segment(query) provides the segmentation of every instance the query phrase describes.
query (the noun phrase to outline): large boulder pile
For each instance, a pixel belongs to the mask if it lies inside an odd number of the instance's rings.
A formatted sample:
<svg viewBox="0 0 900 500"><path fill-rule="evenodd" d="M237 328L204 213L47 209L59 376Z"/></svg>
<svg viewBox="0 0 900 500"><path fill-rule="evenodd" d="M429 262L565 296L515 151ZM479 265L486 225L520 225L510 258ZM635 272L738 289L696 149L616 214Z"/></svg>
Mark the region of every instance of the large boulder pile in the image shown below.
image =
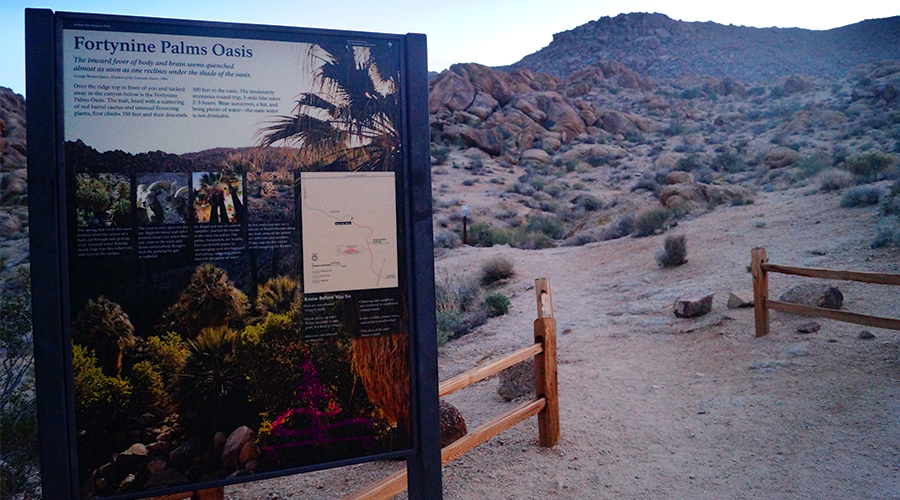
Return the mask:
<svg viewBox="0 0 900 500"><path fill-rule="evenodd" d="M28 242L28 209L26 157L27 153L26 138L25 98L4 87L0 87L0 293L7 291L14 292L20 290L24 285L22 278L29 265Z"/></svg>
<svg viewBox="0 0 900 500"><path fill-rule="evenodd" d="M523 152L533 149L557 149L579 139L599 139L653 130L660 127L647 118L602 107L595 100L582 98L605 88L651 90L654 84L616 61L601 61L571 75L564 81L524 69L516 69L508 73L478 64L455 64L432 79L430 83L429 105L432 138L479 148L492 156L509 155L517 160Z"/></svg>

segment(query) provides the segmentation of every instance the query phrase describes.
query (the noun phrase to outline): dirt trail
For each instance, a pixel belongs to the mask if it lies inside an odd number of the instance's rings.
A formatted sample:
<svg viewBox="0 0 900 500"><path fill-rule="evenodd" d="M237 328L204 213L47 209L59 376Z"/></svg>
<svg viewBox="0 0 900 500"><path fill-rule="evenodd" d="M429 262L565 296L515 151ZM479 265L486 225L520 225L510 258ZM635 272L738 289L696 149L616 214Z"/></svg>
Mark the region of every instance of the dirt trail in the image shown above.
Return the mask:
<svg viewBox="0 0 900 500"><path fill-rule="evenodd" d="M537 447L537 426L534 418L484 444L444 468L444 499L611 498L900 498L900 332L867 328L876 338L858 339L862 327L820 319L820 331L806 336L795 331L806 318L773 312L771 335L754 339L752 309L728 310L725 305L730 291L750 288L749 253L753 246L765 246L772 263L900 274L896 250L869 248L875 208L841 209L836 195L805 195L799 190L758 195L755 205L725 208L679 224L667 234L687 235L689 263L674 269L659 269L653 258L665 236L622 239L579 247L529 251L499 247L454 249L436 261L437 273L477 272L484 259L503 254L513 259L518 274L502 291L512 297L513 311L440 349L441 380L530 343L535 304L531 286L535 277L550 276L559 333L559 370L562 441L555 449ZM227 498L339 498L403 466L401 462L369 464L226 488ZM470 429L520 403L504 403L497 394L496 377L447 397L465 416ZM833 282L845 293L845 310L898 318L900 293L885 286ZM675 318L670 309L678 296L707 290L715 293L713 313L695 320ZM803 279L772 274L770 295L776 297Z"/></svg>

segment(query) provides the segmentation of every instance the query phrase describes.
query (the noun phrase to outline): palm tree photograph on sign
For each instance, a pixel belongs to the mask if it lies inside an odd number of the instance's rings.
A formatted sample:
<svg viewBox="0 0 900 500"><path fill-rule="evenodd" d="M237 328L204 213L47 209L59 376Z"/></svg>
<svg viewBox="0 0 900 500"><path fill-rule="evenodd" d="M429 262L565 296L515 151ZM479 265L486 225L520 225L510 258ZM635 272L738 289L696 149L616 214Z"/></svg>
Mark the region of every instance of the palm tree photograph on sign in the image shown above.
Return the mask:
<svg viewBox="0 0 900 500"><path fill-rule="evenodd" d="M399 71L395 47L390 42L374 46L330 45L311 45L307 51L306 60L314 75L312 90L298 94L292 116L278 116L259 132L259 145L264 148L280 143L298 148L296 159L301 169L307 171L394 171L400 159L401 133L400 128L400 108L398 87Z"/></svg>

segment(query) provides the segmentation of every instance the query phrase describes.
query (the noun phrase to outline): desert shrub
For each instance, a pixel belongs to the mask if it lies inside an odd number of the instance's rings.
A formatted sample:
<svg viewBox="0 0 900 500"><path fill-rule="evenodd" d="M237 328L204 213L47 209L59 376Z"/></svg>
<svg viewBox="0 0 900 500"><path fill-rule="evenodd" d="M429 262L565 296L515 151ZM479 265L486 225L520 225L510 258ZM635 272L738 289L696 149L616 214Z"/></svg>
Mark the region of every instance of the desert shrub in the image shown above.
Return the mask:
<svg viewBox="0 0 900 500"><path fill-rule="evenodd" d="M151 336L143 345L143 355L152 365L158 368L164 384L166 386L173 382L178 373L181 369L188 355L187 347L178 334L174 332L168 332L161 336Z"/></svg>
<svg viewBox="0 0 900 500"><path fill-rule="evenodd" d="M161 406L165 403L166 395L165 388L162 375L159 369L147 361L143 361L136 364L132 367L129 379L132 384L132 406L137 413L142 413L155 406Z"/></svg>
<svg viewBox="0 0 900 500"><path fill-rule="evenodd" d="M618 218L615 222L605 229L601 235L601 239L605 241L624 237L630 235L634 229L635 217L633 213L626 213Z"/></svg>
<svg viewBox="0 0 900 500"><path fill-rule="evenodd" d="M602 155L595 153L591 153L585 161L593 167L597 167L601 165L606 164L609 160L608 155Z"/></svg>
<svg viewBox="0 0 900 500"><path fill-rule="evenodd" d="M462 182L463 186L473 186L477 181L477 179L473 179L469 178L470 179L466 179Z"/></svg>
<svg viewBox="0 0 900 500"><path fill-rule="evenodd" d="M813 177L822 171L831 166L831 161L827 156L821 153L817 153L815 154L806 156L797 161L795 165L798 170L798 176L802 179Z"/></svg>
<svg viewBox="0 0 900 500"><path fill-rule="evenodd" d="M870 206L878 204L884 193L880 188L873 186L857 186L847 190L844 195L840 203L840 207L849 208L863 206Z"/></svg>
<svg viewBox="0 0 900 500"><path fill-rule="evenodd" d="M658 230L662 229L668 221L671 213L666 209L661 207L655 207L642 212L635 217L634 223L633 236L638 237L645 237L653 234Z"/></svg>
<svg viewBox="0 0 900 500"><path fill-rule="evenodd" d="M687 250L686 245L686 238L683 234L676 236L670 236L666 237L663 248L655 254L655 259L660 267L673 267L683 265L686 261Z"/></svg>
<svg viewBox="0 0 900 500"><path fill-rule="evenodd" d="M442 345L449 340L461 337L488 320L489 315L481 298L481 291L475 279L458 275L452 275L448 274L437 275L435 283L435 294L436 316L438 343Z"/></svg>
<svg viewBox="0 0 900 500"><path fill-rule="evenodd" d="M861 183L873 182L886 177L895 173L896 160L892 155L876 151L871 151L863 153L857 154L847 157L840 166L852 174Z"/></svg>
<svg viewBox="0 0 900 500"><path fill-rule="evenodd" d="M0 395L0 481L2 487L0 493L3 499L22 498L37 498L40 480L40 471L38 461L37 411L34 391L30 293L27 288L23 294L0 293L0 343L3 347L3 354L0 358L4 377Z"/></svg>
<svg viewBox="0 0 900 500"><path fill-rule="evenodd" d="M467 232L467 243L474 246L490 247L494 245L499 245L508 243L508 238L503 231L494 228L487 223L480 222L469 225Z"/></svg>
<svg viewBox="0 0 900 500"><path fill-rule="evenodd" d="M739 155L732 153L726 152L719 155L713 160L712 165L713 169L722 172L734 173L743 170L745 163Z"/></svg>
<svg viewBox="0 0 900 500"><path fill-rule="evenodd" d="M558 196L564 189L563 187L558 184L553 184L545 187L544 191L551 196L554 197Z"/></svg>
<svg viewBox="0 0 900 500"><path fill-rule="evenodd" d="M73 364L75 407L77 420L80 425L90 424L105 427L104 423L115 421L122 416L128 406L131 399L132 387L128 381L118 376L109 376L105 374L98 364L97 358L92 351L78 344L73 344Z"/></svg>
<svg viewBox="0 0 900 500"><path fill-rule="evenodd" d="M546 215L536 214L529 217L526 227L527 232L535 232L542 233L553 239L559 239L565 234L565 228L563 222L558 216L552 215Z"/></svg>
<svg viewBox="0 0 900 500"><path fill-rule="evenodd" d="M701 168L703 165L700 160L699 155L695 154L691 154L683 158L679 159L678 164L677 170L688 172Z"/></svg>
<svg viewBox="0 0 900 500"><path fill-rule="evenodd" d="M741 192L734 195L730 200L730 206L738 206L749 205L754 203L754 199L752 194L743 192Z"/></svg>
<svg viewBox="0 0 900 500"><path fill-rule="evenodd" d="M455 232L444 232L434 236L434 246L437 248L455 248L461 246L461 239L459 235Z"/></svg>
<svg viewBox="0 0 900 500"><path fill-rule="evenodd" d="M651 192L656 196L660 191L660 186L653 177L645 174L629 189L633 192L641 189L645 189Z"/></svg>
<svg viewBox="0 0 900 500"><path fill-rule="evenodd" d="M163 326L163 331L178 331L190 337L196 337L204 328L229 325L239 327L245 315L247 307L247 297L241 290L237 289L229 279L225 271L210 264L201 264L195 271L186 290L182 293L178 301L165 312Z"/></svg>
<svg viewBox="0 0 900 500"><path fill-rule="evenodd" d="M900 216L900 181L896 181L890 189L890 190L883 200L880 209L880 213L885 216L890 215Z"/></svg>
<svg viewBox="0 0 900 500"><path fill-rule="evenodd" d="M481 268L481 283L486 286L490 286L499 281L510 278L515 275L514 263L510 258L502 256L495 256L484 263Z"/></svg>
<svg viewBox="0 0 900 500"><path fill-rule="evenodd" d="M442 164L448 160L450 150L447 146L439 145L432 143L430 152L432 157L436 160L436 164Z"/></svg>
<svg viewBox="0 0 900 500"><path fill-rule="evenodd" d="M196 338L187 344L189 353L184 365L176 380L173 399L177 406L179 414L193 427L193 431L211 434L217 431L228 432L239 426L248 423L248 406L249 392L247 388L247 377L243 366L238 362L237 349L241 335L226 326L218 326L204 329Z"/></svg>
<svg viewBox="0 0 900 500"><path fill-rule="evenodd" d="M299 306L302 300L300 283L285 276L280 276L270 279L264 284L258 285L257 290L256 307L260 316L264 317L270 313L283 314Z"/></svg>
<svg viewBox="0 0 900 500"><path fill-rule="evenodd" d="M123 311L119 304L109 300L101 295L95 300L89 300L85 306L79 313L72 325L72 335L73 341L90 349L94 352L105 374L111 376L116 376L121 374L123 349L133 346L135 342L134 329L127 314Z"/></svg>
<svg viewBox="0 0 900 500"><path fill-rule="evenodd" d="M894 216L887 216L881 218L876 225L876 233L872 245L873 248L888 246L900 246L900 217Z"/></svg>
<svg viewBox="0 0 900 500"><path fill-rule="evenodd" d="M694 171L693 175L694 181L698 183L711 184L714 179L714 172L711 168L704 167Z"/></svg>
<svg viewBox="0 0 900 500"><path fill-rule="evenodd" d="M504 294L494 292L485 297L485 304L489 312L494 316L500 316L508 313L510 305L510 301Z"/></svg>
<svg viewBox="0 0 900 500"><path fill-rule="evenodd" d="M588 211L594 211L602 209L602 202L595 197L586 195L579 198L578 204L583 210Z"/></svg>
<svg viewBox="0 0 900 500"><path fill-rule="evenodd" d="M833 192L850 186L853 182L852 176L848 173L841 170L834 169L821 173L819 189L824 192Z"/></svg>

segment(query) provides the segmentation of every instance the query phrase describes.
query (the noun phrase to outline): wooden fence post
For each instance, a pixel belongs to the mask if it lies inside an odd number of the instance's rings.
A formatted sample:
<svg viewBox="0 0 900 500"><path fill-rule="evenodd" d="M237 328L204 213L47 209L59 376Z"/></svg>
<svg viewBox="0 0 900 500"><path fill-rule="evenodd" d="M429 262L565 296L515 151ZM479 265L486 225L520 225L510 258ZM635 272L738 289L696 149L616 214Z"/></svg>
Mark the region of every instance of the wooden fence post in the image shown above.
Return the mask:
<svg viewBox="0 0 900 500"><path fill-rule="evenodd" d="M766 302L768 299L768 279L767 272L762 268L762 264L767 262L766 251L764 247L758 247L751 250L751 269L754 297L755 327L755 337L761 337L767 335L770 329L769 320L769 311Z"/></svg>
<svg viewBox="0 0 900 500"><path fill-rule="evenodd" d="M535 342L540 342L543 346L543 351L534 357L535 387L536 396L545 398L546 406L538 415L540 445L544 447L553 447L559 442L560 432L557 369L556 334L556 323L553 317L549 278L540 278L535 280L535 287L538 317L534 323L534 334Z"/></svg>

